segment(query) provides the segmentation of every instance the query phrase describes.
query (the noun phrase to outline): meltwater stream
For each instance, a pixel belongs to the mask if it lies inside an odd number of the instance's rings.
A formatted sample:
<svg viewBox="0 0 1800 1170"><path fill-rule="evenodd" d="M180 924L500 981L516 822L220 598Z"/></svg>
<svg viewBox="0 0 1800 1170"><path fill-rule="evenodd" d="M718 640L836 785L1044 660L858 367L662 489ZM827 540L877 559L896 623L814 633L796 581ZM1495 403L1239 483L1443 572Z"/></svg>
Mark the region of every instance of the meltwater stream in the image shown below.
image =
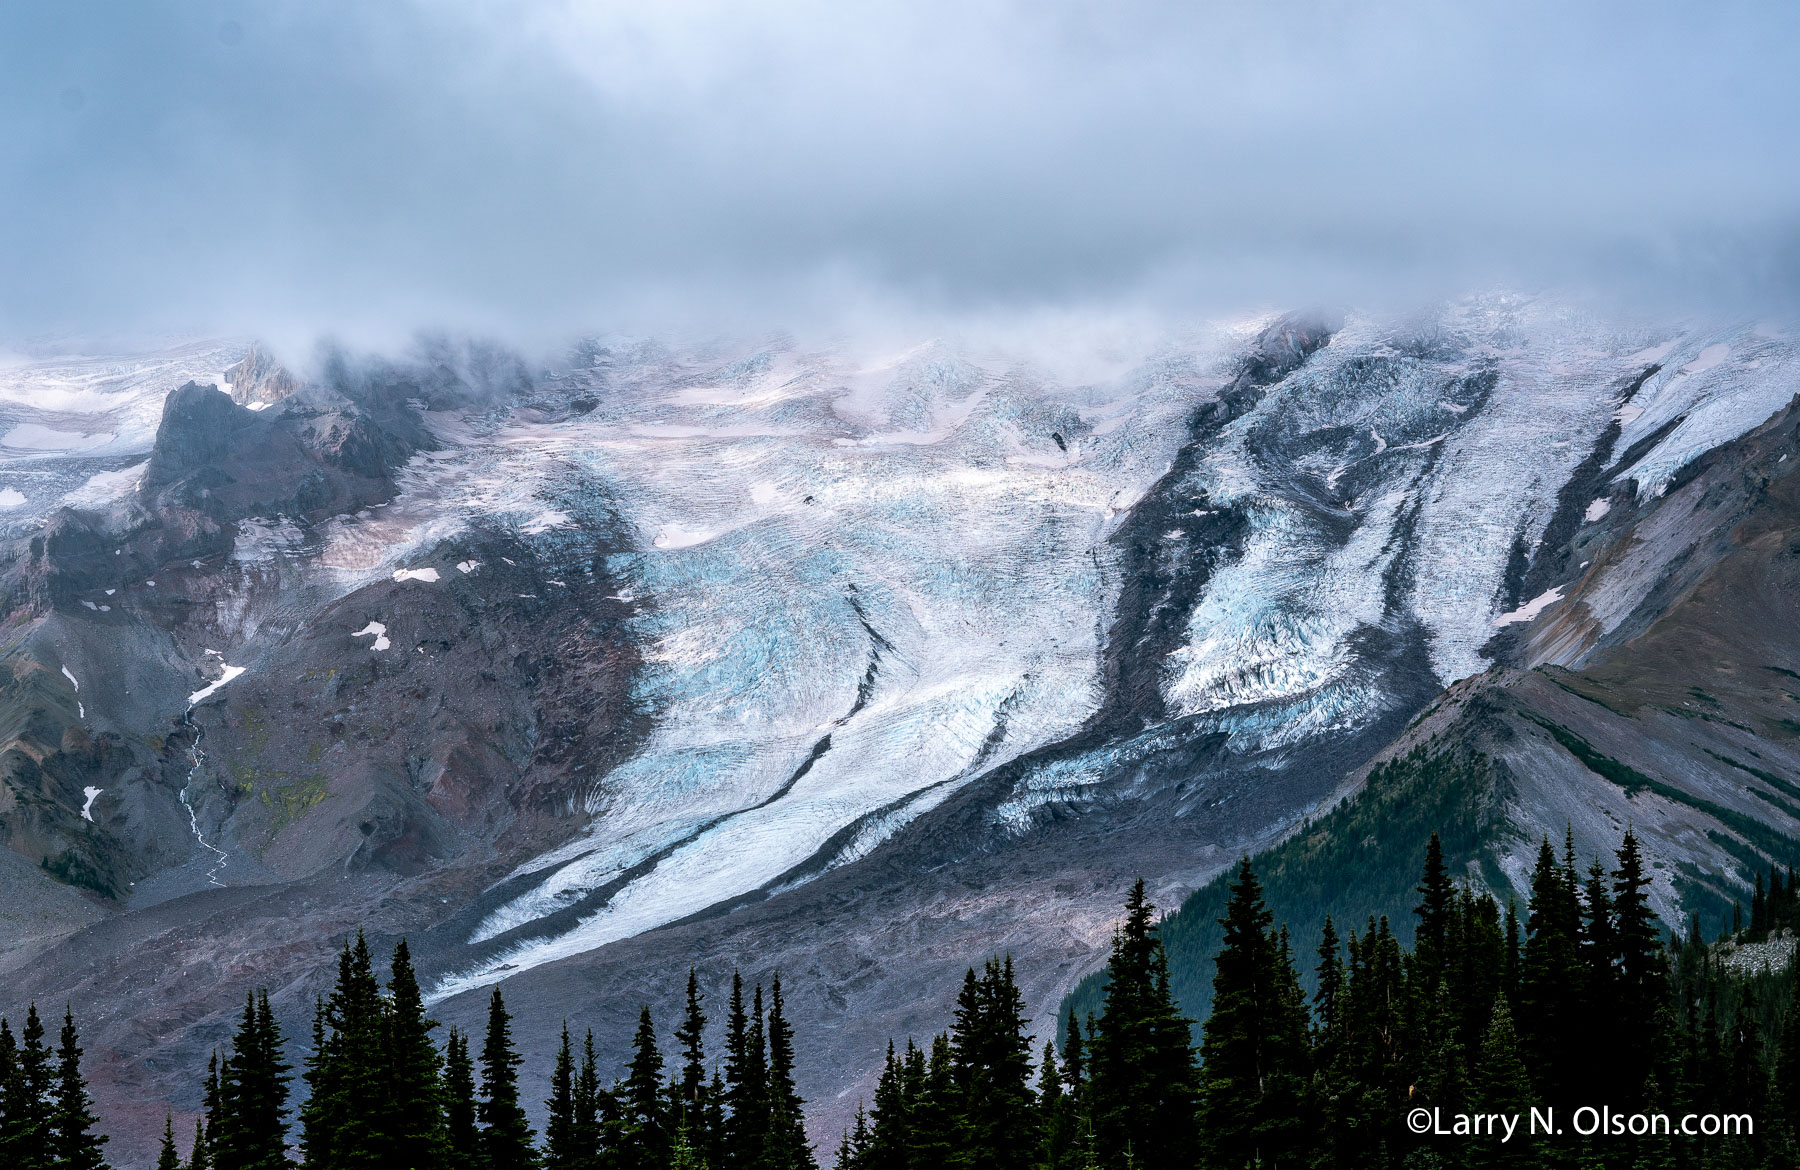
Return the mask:
<svg viewBox="0 0 1800 1170"><path fill-rule="evenodd" d="M192 766L187 778L187 784L180 793L181 802L189 813L191 828L199 844L205 849L216 855L217 861L207 872L207 880L212 886L223 887L224 883L217 876L228 862L228 855L205 839L198 825L196 810L189 799L187 791L203 767L205 756L200 746L203 732L192 716L194 705L191 701L184 714L184 721L194 735L189 751Z"/></svg>

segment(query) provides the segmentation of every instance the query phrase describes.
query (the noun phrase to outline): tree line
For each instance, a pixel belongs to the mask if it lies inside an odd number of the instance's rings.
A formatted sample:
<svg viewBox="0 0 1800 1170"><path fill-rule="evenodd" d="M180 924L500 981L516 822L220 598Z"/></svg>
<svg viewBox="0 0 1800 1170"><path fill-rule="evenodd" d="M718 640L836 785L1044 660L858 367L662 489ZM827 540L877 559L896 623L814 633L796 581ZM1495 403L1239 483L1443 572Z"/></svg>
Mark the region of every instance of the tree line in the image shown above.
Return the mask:
<svg viewBox="0 0 1800 1170"><path fill-rule="evenodd" d="M1506 1167L1702 1170L1800 1167L1800 962L1781 972L1739 970L1690 923L1684 936L1665 935L1649 903L1650 877L1630 832L1608 868L1542 842L1523 909L1449 876L1435 835L1426 851L1410 948L1383 917L1342 933L1329 918L1306 958L1272 912L1247 859L1230 884L1209 1014L1198 1034L1177 1007L1155 909L1138 881L1112 940L1100 1010L1066 1018L1038 1049L1010 957L995 956L965 974L947 1031L889 1044L875 1089L837 1145L833 1170L1365 1170ZM798 1053L779 978L748 990L734 973L720 1059L708 1059L706 1006L694 971L668 1053L645 1006L623 1072L603 1085L590 1031L577 1042L565 1027L553 1062L541 1140L521 1103L510 1015L495 988L481 1040L452 1028L436 1043L404 940L395 948L384 988L361 936L340 953L335 986L315 1003L311 1041L299 1070L291 1069L265 993L249 994L229 1048L208 1066L202 1114L190 1139L166 1123L157 1170L535 1170L817 1170L794 1080ZM72 1014L53 1053L33 1007L18 1040L0 1020L0 1165L10 1170L98 1170L105 1165ZM1750 1114L1753 1131L1696 1136L1436 1133L1458 1116L1550 1113L1567 1123L1582 1106L1624 1115ZM1734 941L1755 942L1783 929L1795 903L1793 874L1757 875L1751 923ZM1421 1109L1435 1120L1423 1134L1408 1121Z"/></svg>

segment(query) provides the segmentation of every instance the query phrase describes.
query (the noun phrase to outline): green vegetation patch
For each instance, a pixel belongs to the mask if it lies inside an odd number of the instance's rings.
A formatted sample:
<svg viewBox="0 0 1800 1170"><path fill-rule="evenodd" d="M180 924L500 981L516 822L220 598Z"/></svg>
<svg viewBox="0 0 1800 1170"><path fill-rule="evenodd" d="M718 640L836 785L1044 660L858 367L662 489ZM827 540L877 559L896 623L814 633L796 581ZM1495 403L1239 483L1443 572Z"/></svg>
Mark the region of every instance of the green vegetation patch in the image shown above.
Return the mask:
<svg viewBox="0 0 1800 1170"><path fill-rule="evenodd" d="M1485 881L1503 901L1512 893L1493 849L1508 833L1502 813L1512 787L1503 765L1472 749L1431 752L1424 746L1372 769L1365 788L1284 842L1255 856L1252 863L1263 881L1271 910L1300 939L1316 938L1328 914L1343 934L1364 929L1370 916L1387 916L1396 934L1411 939L1418 862L1433 831L1440 833L1445 859L1454 874L1466 873L1470 862L1476 862ZM1227 901L1230 869L1190 896L1177 912L1162 920L1161 935L1170 958L1172 988L1185 1015L1201 1020L1210 1008L1214 958L1224 938L1218 922ZM1064 1004L1063 1016L1100 1010L1104 980L1098 973L1083 981Z"/></svg>
<svg viewBox="0 0 1800 1170"><path fill-rule="evenodd" d="M261 788L259 795L261 802L271 812L270 835L275 836L295 820L320 803L328 793L328 780L322 773L313 773L289 784Z"/></svg>

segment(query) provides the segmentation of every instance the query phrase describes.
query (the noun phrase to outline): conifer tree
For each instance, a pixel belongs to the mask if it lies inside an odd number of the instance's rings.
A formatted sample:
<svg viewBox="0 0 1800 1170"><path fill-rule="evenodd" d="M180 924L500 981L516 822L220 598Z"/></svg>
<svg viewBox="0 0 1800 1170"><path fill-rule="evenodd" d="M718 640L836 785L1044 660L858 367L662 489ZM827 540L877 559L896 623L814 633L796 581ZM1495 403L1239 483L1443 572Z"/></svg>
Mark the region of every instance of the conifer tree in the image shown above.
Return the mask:
<svg viewBox="0 0 1800 1170"><path fill-rule="evenodd" d="M383 1126L385 1141L384 1157L387 1170L412 1170L444 1164L448 1150L440 1059L429 1033L438 1024L426 1017L423 999L405 938L400 939L393 951L385 1016L384 1056L387 1069L387 1115Z"/></svg>
<svg viewBox="0 0 1800 1170"><path fill-rule="evenodd" d="M803 1101L797 1091L794 1074L796 1061L792 1029L786 1017L779 972L772 977L766 1033L768 1053L766 1091L768 1117L762 1161L765 1170L815 1170L816 1163L804 1130Z"/></svg>
<svg viewBox="0 0 1800 1170"><path fill-rule="evenodd" d="M18 1142L12 1133L12 1122L9 1110L18 1106L18 1102L12 1099L15 1090L16 1054L16 1043L9 1023L4 1017L0 1017L0 1159L8 1159L0 1164L10 1164L10 1159L17 1151Z"/></svg>
<svg viewBox="0 0 1800 1170"><path fill-rule="evenodd" d="M285 1106L288 1093L288 1067L282 1059L280 1034L265 994L249 993L231 1051L219 1069L215 1130L209 1137L210 1154L216 1170L276 1170L287 1165Z"/></svg>
<svg viewBox="0 0 1800 1170"><path fill-rule="evenodd" d="M910 1145L908 1107L904 1073L891 1038L887 1046L883 1070L878 1080L873 1098L873 1126L860 1170L906 1170Z"/></svg>
<svg viewBox="0 0 1800 1170"><path fill-rule="evenodd" d="M933 1039L928 1061L920 1054L921 1071L915 1094L909 1108L909 1143L908 1164L911 1170L960 1170L970 1163L971 1146L965 1122L965 1110L955 1071L955 1061L948 1035L940 1034Z"/></svg>
<svg viewBox="0 0 1800 1170"><path fill-rule="evenodd" d="M314 1021L314 1051L309 1055L304 1076L311 1093L302 1111L302 1142L308 1170L356 1170L381 1166L387 1144L390 1081L387 1054L387 1008L364 935L360 932L340 953L336 984Z"/></svg>
<svg viewBox="0 0 1800 1170"><path fill-rule="evenodd" d="M1637 1101L1642 1079L1649 1074L1655 1054L1667 1047L1669 993L1668 958L1648 896L1650 883L1635 834L1628 828L1618 851L1613 886L1614 925L1612 933L1617 957L1617 974L1612 986L1612 1017L1619 1022L1610 1039L1620 1068L1634 1070L1641 1083L1624 1085L1623 1105Z"/></svg>
<svg viewBox="0 0 1800 1170"><path fill-rule="evenodd" d="M1547 837L1542 841L1533 875L1526 937L1520 975L1520 1026L1534 1079L1550 1105L1571 1108L1578 1106L1579 1054L1583 1045L1584 972L1580 954L1580 909L1572 871L1572 853L1559 863Z"/></svg>
<svg viewBox="0 0 1800 1170"><path fill-rule="evenodd" d="M566 1019L561 1030L560 1044L551 1078L551 1093L546 1102L545 1138L543 1164L544 1170L577 1170L581 1163L576 1127L577 1074Z"/></svg>
<svg viewBox="0 0 1800 1170"><path fill-rule="evenodd" d="M1037 1122L1030 1085L1030 1037L1026 1034L1024 1005L1009 958L988 960L979 979L969 969L959 999L951 1039L954 1069L975 1165L1000 1170L1020 1170L1031 1163L1038 1145Z"/></svg>
<svg viewBox="0 0 1800 1170"><path fill-rule="evenodd" d="M1057 1064L1054 1043L1046 1041L1039 1065L1036 1100L1039 1147L1033 1163L1048 1170L1064 1170L1072 1164L1073 1143L1069 1101L1063 1090L1063 1077Z"/></svg>
<svg viewBox="0 0 1800 1170"><path fill-rule="evenodd" d="M32 1159L41 1156L42 1134L31 1129L33 1108L26 1098L26 1087L18 1067L18 1046L8 1021L0 1017L0 1166L36 1166Z"/></svg>
<svg viewBox="0 0 1800 1170"><path fill-rule="evenodd" d="M202 1119L196 1118L194 1137L186 1170L210 1170L211 1164Z"/></svg>
<svg viewBox="0 0 1800 1170"><path fill-rule="evenodd" d="M315 999L310 1048L305 1059L301 1078L307 1086L308 1098L300 1109L302 1166L307 1170L321 1170L331 1163L330 1128L327 1121L327 1095L328 1091L326 1013L324 998L320 996Z"/></svg>
<svg viewBox="0 0 1800 1170"><path fill-rule="evenodd" d="M1125 920L1115 933L1108 967L1105 1009L1089 1034L1088 1107L1099 1163L1109 1168L1130 1166L1146 1170L1188 1166L1197 1142L1196 1123L1197 1076L1188 1021L1178 1013L1169 990L1167 960L1153 918L1154 910L1139 879L1127 898Z"/></svg>
<svg viewBox="0 0 1800 1170"><path fill-rule="evenodd" d="M92 1101L80 1068L81 1050L71 1009L66 1007L57 1053L57 1078L51 1114L51 1155L58 1170L100 1170L105 1164L100 1148L109 1139L93 1131L98 1119L92 1113Z"/></svg>
<svg viewBox="0 0 1800 1170"><path fill-rule="evenodd" d="M726 1170L751 1170L761 1158L767 1126L767 1105L765 1097L766 1063L761 1015L760 986L756 991L753 1018L745 1012L741 976L734 970L727 1025L726 1092L729 1115L727 1119Z"/></svg>
<svg viewBox="0 0 1800 1170"><path fill-rule="evenodd" d="M446 1164L451 1170L480 1170L483 1163L481 1135L477 1127L477 1106L473 1067L466 1034L452 1027L447 1038L444 1084L446 1141L448 1152Z"/></svg>
<svg viewBox="0 0 1800 1170"><path fill-rule="evenodd" d="M477 1113L483 1127L480 1146L483 1155L482 1170L531 1170L537 1163L533 1133L518 1097L517 1070L522 1060L513 1045L510 1030L510 1017L497 986L491 995L486 1033L480 1059L482 1083Z"/></svg>
<svg viewBox="0 0 1800 1170"><path fill-rule="evenodd" d="M575 1151L573 1164L580 1170L589 1170L598 1163L601 1134L602 1095L604 1091L600 1084L592 1028L585 1033L581 1060L575 1081L572 1117L572 1139Z"/></svg>
<svg viewBox="0 0 1800 1170"><path fill-rule="evenodd" d="M679 1098L682 1118L689 1123L690 1131L697 1137L696 1148L704 1149L706 1143L704 1110L706 1083L704 1032L706 1021L696 970L690 967L686 990L686 1003L683 1019L674 1036L683 1055Z"/></svg>
<svg viewBox="0 0 1800 1170"><path fill-rule="evenodd" d="M666 1123L661 1092L664 1061L658 1048L650 1009L646 1006L641 1009L639 1024L633 1040L633 1053L621 1097L624 1126L622 1147L619 1151L620 1163L628 1170L658 1170L669 1156L672 1136Z"/></svg>
<svg viewBox="0 0 1800 1170"><path fill-rule="evenodd" d="M1419 919L1415 937L1414 961L1420 969L1419 982L1421 986L1435 987L1443 974L1444 954L1451 917L1453 890L1444 861L1439 835L1433 831L1428 842L1422 880L1416 890L1421 900L1413 912Z"/></svg>
<svg viewBox="0 0 1800 1170"><path fill-rule="evenodd" d="M165 1130L160 1144L156 1170L182 1170L182 1163L176 1147L172 1125L172 1115L165 1114Z"/></svg>
<svg viewBox="0 0 1800 1170"><path fill-rule="evenodd" d="M50 1143L53 1136L52 1096L54 1081L51 1054L44 1041L44 1030L34 1004L31 1004L16 1045L12 1044L10 1030L0 1040L0 1051L10 1052L9 1072L0 1091L0 1154L9 1170L47 1170L53 1164Z"/></svg>
<svg viewBox="0 0 1800 1170"><path fill-rule="evenodd" d="M1536 1102L1528 1072L1518 1052L1518 1042L1506 1000L1502 996L1496 1000L1471 1087L1473 1107L1480 1112L1524 1117ZM1477 1143L1480 1165L1501 1168L1527 1168L1537 1164L1530 1133L1521 1132L1505 1143L1490 1138Z"/></svg>
<svg viewBox="0 0 1800 1170"><path fill-rule="evenodd" d="M1298 1156L1302 1145L1301 1091L1308 1074L1304 1022L1296 1016L1299 988L1279 936L1269 930L1272 916L1264 904L1260 887L1247 858L1241 863L1223 919L1224 940L1216 961L1213 1008L1203 1032L1201 1114L1203 1135L1215 1161L1226 1166L1287 1164Z"/></svg>

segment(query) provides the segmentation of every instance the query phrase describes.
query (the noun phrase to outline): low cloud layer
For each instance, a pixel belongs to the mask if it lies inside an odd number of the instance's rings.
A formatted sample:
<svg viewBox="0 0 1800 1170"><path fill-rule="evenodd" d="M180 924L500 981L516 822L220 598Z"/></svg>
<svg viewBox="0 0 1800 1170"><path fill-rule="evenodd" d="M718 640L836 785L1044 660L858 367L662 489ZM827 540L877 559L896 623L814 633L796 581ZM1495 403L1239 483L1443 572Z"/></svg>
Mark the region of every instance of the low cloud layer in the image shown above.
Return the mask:
<svg viewBox="0 0 1800 1170"><path fill-rule="evenodd" d="M583 328L795 322L892 307L958 313L1131 304L1169 311L1424 295L1491 282L1782 310L1800 290L1800 9L1788 4L1149 3L1008 3L667 0L642 5L464 0L150 5L121 1L6 5L0 17L0 339L189 328L378 337L429 326L545 334Z"/></svg>

